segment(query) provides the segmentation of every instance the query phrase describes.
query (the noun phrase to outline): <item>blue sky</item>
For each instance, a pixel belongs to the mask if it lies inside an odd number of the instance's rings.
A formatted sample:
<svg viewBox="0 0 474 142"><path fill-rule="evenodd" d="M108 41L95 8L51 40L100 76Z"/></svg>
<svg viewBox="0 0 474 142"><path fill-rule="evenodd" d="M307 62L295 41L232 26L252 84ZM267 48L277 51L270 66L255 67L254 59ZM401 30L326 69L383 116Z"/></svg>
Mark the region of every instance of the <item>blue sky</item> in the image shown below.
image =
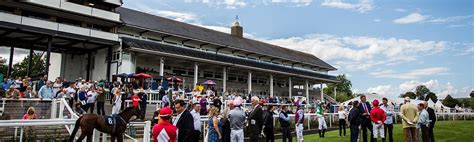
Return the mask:
<svg viewBox="0 0 474 142"><path fill-rule="evenodd" d="M239 20L244 29L246 37L255 39L297 50L311 53L338 68L333 74L347 74L352 83L355 92L377 93L381 95L397 96L401 93L412 90L416 86L422 84L427 86L441 98L449 94L459 97L466 97L474 88L474 47L473 38L474 28L473 1L467 0L450 1L426 0L373 1L369 0L354 0L350 1L336 0L324 0L320 1L312 0L238 0L124 0L124 6L130 8L224 32L230 32L229 27L235 19L235 15L239 15Z"/></svg>

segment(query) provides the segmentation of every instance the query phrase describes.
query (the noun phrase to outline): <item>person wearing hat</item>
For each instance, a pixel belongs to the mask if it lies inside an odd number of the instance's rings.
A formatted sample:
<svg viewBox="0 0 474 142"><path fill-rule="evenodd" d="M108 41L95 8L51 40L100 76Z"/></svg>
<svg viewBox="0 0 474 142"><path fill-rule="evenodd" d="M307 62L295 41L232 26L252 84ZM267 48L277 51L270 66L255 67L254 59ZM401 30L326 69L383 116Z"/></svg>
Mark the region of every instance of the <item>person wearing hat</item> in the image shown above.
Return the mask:
<svg viewBox="0 0 474 142"><path fill-rule="evenodd" d="M302 102L298 102L300 103L297 103L298 107L298 109L295 115L295 129L297 137L297 141L299 142L303 142L304 141L303 132L304 116L304 112L303 108L304 104Z"/></svg>
<svg viewBox="0 0 474 142"><path fill-rule="evenodd" d="M384 111L379 107L379 102L378 100L374 100L372 103L374 107L371 111L370 113L370 117L372 122L373 129L373 133L374 139L377 139L379 133L382 140L384 142L385 142L384 127L384 122L386 119L386 115Z"/></svg>
<svg viewBox="0 0 474 142"><path fill-rule="evenodd" d="M327 128L327 126L324 116L324 111L323 106L324 102L320 102L318 105L318 107L316 111L316 114L318 118L318 122L319 126L318 125L319 131L319 135L321 138L325 137L325 132Z"/></svg>
<svg viewBox="0 0 474 142"><path fill-rule="evenodd" d="M244 112L241 107L242 102L242 98L240 97L235 97L232 103L233 108L232 108L229 113L229 117L231 132L231 136L230 134L231 140L233 142L244 142L244 134L243 130L244 126L245 118L246 117Z"/></svg>
<svg viewBox="0 0 474 142"><path fill-rule="evenodd" d="M407 142L418 142L418 136L416 130L416 123L418 119L419 116L417 108L415 105L410 103L410 99L409 97L405 97L404 102L400 109L400 115L402 118L402 122L404 137L404 141Z"/></svg>
<svg viewBox="0 0 474 142"><path fill-rule="evenodd" d="M158 124L154 125L152 131L152 137L153 135L154 142L176 142L177 140L177 135L178 131L177 127L176 127L170 123L171 118L172 114L172 109L168 107L164 107L158 112L160 112L158 118Z"/></svg>
<svg viewBox="0 0 474 142"><path fill-rule="evenodd" d="M8 90L7 92L6 90L6 98L11 98L16 99L20 97L20 92L17 88L16 90L16 85L12 84Z"/></svg>

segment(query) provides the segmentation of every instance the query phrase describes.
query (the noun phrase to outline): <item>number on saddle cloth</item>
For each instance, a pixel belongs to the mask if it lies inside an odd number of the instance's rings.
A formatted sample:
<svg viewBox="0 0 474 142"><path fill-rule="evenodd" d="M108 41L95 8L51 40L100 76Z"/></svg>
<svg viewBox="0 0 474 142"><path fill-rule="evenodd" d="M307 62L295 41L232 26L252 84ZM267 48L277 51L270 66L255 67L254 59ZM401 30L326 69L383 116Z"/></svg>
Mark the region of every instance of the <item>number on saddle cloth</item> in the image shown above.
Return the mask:
<svg viewBox="0 0 474 142"><path fill-rule="evenodd" d="M105 120L108 125L112 125L116 123L113 123L116 121L114 120L116 116L105 116Z"/></svg>

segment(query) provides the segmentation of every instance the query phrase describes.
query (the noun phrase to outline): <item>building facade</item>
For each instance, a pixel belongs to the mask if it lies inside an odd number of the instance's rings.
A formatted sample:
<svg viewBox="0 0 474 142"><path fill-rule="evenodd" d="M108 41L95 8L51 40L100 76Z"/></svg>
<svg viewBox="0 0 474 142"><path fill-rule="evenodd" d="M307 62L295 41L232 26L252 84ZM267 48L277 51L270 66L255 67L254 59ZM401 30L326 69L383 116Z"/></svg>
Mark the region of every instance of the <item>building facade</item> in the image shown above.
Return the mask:
<svg viewBox="0 0 474 142"><path fill-rule="evenodd" d="M335 77L327 73L337 69L313 55L243 37L243 29L237 21L231 26L231 33L224 33L201 27L121 7L121 0L12 0L0 2L0 46L29 49L44 52L50 67L44 73L49 75L50 79L57 77L73 80L80 77L91 80L98 80L102 79L113 80L114 74L143 72L153 75L156 79L172 75L181 76L184 87L192 87L196 84L208 80L214 80L219 91L238 91L251 94L274 96L305 96L309 98L315 97L319 99L323 96L322 91L312 86L336 82ZM326 96L324 100L332 99ZM14 58L12 53L10 57Z"/></svg>

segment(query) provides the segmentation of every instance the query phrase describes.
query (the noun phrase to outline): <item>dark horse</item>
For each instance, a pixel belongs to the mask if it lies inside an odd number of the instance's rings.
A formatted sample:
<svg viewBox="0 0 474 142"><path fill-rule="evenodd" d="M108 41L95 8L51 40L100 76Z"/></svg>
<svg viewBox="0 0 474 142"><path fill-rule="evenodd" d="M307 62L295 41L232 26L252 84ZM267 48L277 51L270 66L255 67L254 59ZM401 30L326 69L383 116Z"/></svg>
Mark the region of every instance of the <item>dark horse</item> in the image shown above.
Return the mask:
<svg viewBox="0 0 474 142"><path fill-rule="evenodd" d="M94 114L84 114L76 121L75 126L71 135L68 142L73 142L74 138L80 126L81 130L81 134L77 141L82 141L87 135L87 142L92 142L93 129L97 129L101 132L106 133L111 135L111 141L114 142L117 137L118 142L123 142L123 135L132 116L136 116L138 119L142 115L138 107L128 107L117 115L116 114L115 125L116 126L107 124L105 116L98 115Z"/></svg>

